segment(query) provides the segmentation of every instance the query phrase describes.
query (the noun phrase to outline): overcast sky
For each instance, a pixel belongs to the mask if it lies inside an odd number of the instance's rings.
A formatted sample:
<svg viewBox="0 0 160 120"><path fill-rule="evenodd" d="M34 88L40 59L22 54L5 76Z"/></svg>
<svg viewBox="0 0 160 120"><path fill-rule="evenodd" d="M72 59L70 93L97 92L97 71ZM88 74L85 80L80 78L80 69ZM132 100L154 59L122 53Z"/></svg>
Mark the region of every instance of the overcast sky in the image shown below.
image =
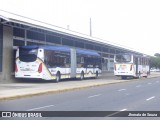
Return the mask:
<svg viewBox="0 0 160 120"><path fill-rule="evenodd" d="M18 14L48 23L65 28L69 25L69 29L75 31L85 34L89 35L89 19L92 18L92 36L126 46L133 49L150 55L154 55L154 53L160 53L160 0L0 0L0 9L4 10Z"/></svg>

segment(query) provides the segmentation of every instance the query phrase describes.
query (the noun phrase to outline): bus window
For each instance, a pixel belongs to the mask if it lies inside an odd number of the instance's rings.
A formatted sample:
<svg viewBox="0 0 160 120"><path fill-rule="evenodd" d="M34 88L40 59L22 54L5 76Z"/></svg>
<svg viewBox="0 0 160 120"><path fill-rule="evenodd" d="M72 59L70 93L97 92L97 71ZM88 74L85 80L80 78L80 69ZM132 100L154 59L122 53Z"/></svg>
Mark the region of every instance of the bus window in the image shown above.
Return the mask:
<svg viewBox="0 0 160 120"><path fill-rule="evenodd" d="M51 51L47 50L45 50L45 64L49 67L60 67L69 66L70 62L69 55L60 53L60 52Z"/></svg>
<svg viewBox="0 0 160 120"><path fill-rule="evenodd" d="M105 59L103 58L101 58L102 63L104 64L105 63Z"/></svg>
<svg viewBox="0 0 160 120"><path fill-rule="evenodd" d="M150 59L146 58L146 64L144 65L148 65L149 64L149 60Z"/></svg>
<svg viewBox="0 0 160 120"><path fill-rule="evenodd" d="M83 65L84 61L84 57L81 57L81 59L80 63L82 63Z"/></svg>
<svg viewBox="0 0 160 120"><path fill-rule="evenodd" d="M95 59L94 62L94 67L97 68L101 68L101 58L93 58Z"/></svg>
<svg viewBox="0 0 160 120"><path fill-rule="evenodd" d="M20 61L27 62L32 62L36 60L37 59L37 55L38 51L37 49L28 49L20 48L19 53L19 57Z"/></svg>
<svg viewBox="0 0 160 120"><path fill-rule="evenodd" d="M92 57L85 57L84 62L86 67L91 68L95 67L96 65L97 69L100 65L99 64L101 63L101 59L96 58Z"/></svg>
<svg viewBox="0 0 160 120"><path fill-rule="evenodd" d="M138 64L141 65L142 65L142 58L139 58L139 60Z"/></svg>
<svg viewBox="0 0 160 120"><path fill-rule="evenodd" d="M118 62L131 62L131 55L125 54L119 54L121 55L116 55L115 61Z"/></svg>
<svg viewBox="0 0 160 120"><path fill-rule="evenodd" d="M145 58L142 58L143 61L143 65L145 65Z"/></svg>

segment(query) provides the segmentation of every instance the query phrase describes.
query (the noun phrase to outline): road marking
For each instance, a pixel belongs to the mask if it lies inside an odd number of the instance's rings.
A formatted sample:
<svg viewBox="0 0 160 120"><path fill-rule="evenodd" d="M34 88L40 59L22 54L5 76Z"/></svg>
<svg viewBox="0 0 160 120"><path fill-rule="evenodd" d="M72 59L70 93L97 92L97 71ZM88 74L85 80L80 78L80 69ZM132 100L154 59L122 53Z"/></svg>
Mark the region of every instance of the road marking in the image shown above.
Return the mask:
<svg viewBox="0 0 160 120"><path fill-rule="evenodd" d="M151 84L153 83L149 83L147 84Z"/></svg>
<svg viewBox="0 0 160 120"><path fill-rule="evenodd" d="M56 106L54 105L50 105L46 106L40 107L29 109L26 111L30 111L40 109L51 107Z"/></svg>
<svg viewBox="0 0 160 120"><path fill-rule="evenodd" d="M121 109L123 110L119 110L122 111L126 111L128 109Z"/></svg>
<svg viewBox="0 0 160 120"><path fill-rule="evenodd" d="M123 111L126 111L128 109L122 109L122 110L115 112L106 116L107 117L112 117L114 115L119 113Z"/></svg>
<svg viewBox="0 0 160 120"><path fill-rule="evenodd" d="M136 87L139 88L137 87L141 87L141 85L137 85Z"/></svg>
<svg viewBox="0 0 160 120"><path fill-rule="evenodd" d="M155 98L155 96L153 96L147 99L145 100L148 101Z"/></svg>
<svg viewBox="0 0 160 120"><path fill-rule="evenodd" d="M156 81L156 83L159 83L159 81Z"/></svg>
<svg viewBox="0 0 160 120"><path fill-rule="evenodd" d="M120 92L121 91L127 90L125 89L119 89L118 91Z"/></svg>
<svg viewBox="0 0 160 120"><path fill-rule="evenodd" d="M127 93L124 95L128 95L127 96L131 94Z"/></svg>
<svg viewBox="0 0 160 120"><path fill-rule="evenodd" d="M101 95L102 94L96 94L98 95L94 95L87 97L90 98L97 97Z"/></svg>

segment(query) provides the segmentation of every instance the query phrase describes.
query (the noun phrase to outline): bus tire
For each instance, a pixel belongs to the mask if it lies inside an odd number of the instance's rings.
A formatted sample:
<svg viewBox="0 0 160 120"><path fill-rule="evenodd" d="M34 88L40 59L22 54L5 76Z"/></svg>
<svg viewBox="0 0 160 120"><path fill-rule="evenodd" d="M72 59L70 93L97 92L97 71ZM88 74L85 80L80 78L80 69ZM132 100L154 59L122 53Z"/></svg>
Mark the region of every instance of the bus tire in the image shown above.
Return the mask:
<svg viewBox="0 0 160 120"><path fill-rule="evenodd" d="M127 76L121 76L122 81L123 80L126 80L127 78Z"/></svg>
<svg viewBox="0 0 160 120"><path fill-rule="evenodd" d="M55 83L56 82L57 83L61 80L61 76L60 72L57 72L56 77Z"/></svg>
<svg viewBox="0 0 160 120"><path fill-rule="evenodd" d="M80 80L83 80L84 78L84 72L82 71L80 76Z"/></svg>
<svg viewBox="0 0 160 120"><path fill-rule="evenodd" d="M96 71L96 74L95 79L99 78L98 77L98 71Z"/></svg>
<svg viewBox="0 0 160 120"><path fill-rule="evenodd" d="M143 77L147 78L149 74L148 70L146 76Z"/></svg>
<svg viewBox="0 0 160 120"><path fill-rule="evenodd" d="M142 78L141 77L141 72L139 71L138 75L138 79Z"/></svg>

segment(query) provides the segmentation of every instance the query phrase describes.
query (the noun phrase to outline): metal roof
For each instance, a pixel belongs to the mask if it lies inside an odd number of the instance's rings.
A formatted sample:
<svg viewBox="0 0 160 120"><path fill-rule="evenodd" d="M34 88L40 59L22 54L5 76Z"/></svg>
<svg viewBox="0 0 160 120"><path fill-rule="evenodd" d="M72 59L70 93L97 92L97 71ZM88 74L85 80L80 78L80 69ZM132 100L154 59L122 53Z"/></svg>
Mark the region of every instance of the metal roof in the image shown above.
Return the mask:
<svg viewBox="0 0 160 120"><path fill-rule="evenodd" d="M144 54L142 53L141 53L130 48L128 48L125 46L124 46L114 43L101 39L93 37L92 37L88 35L73 31L60 27L50 24L36 20L26 17L12 13L2 10L0 10L0 17L2 20L0 21L2 24L9 23L16 23L22 25L28 26L30 27L42 29L48 31L57 33L67 35L69 36L78 38L86 40L92 42L99 43L101 44L110 46L115 48L124 50L132 52L139 54Z"/></svg>

